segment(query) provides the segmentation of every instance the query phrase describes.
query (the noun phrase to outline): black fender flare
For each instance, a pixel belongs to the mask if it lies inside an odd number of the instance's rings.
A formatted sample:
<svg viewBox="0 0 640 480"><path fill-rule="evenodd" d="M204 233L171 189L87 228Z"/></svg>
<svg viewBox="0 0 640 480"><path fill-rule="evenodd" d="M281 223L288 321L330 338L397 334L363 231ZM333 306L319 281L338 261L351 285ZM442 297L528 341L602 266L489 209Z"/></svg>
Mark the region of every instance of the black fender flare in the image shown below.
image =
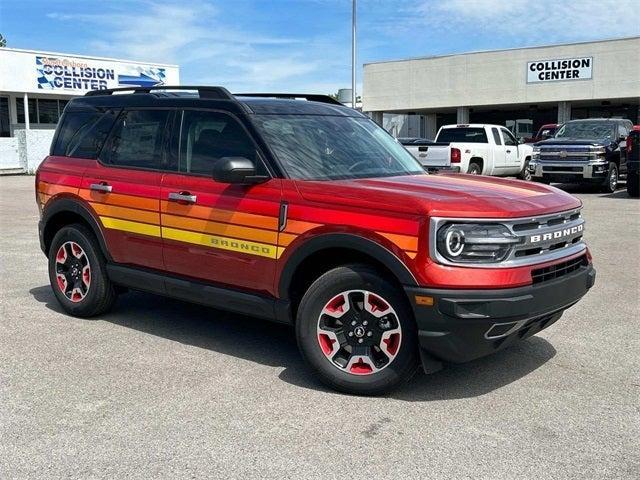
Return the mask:
<svg viewBox="0 0 640 480"><path fill-rule="evenodd" d="M76 199L68 197L63 197L50 200L45 207L42 215L41 224L41 244L46 255L46 248L44 240L47 227L52 218L59 214L68 212L79 215L90 227L98 241L103 254L108 261L111 261L111 257L107 248L103 233L97 219L85 205Z"/></svg>
<svg viewBox="0 0 640 480"><path fill-rule="evenodd" d="M401 284L407 286L418 286L417 280L405 264L391 251L374 241L357 235L341 233L329 233L316 236L299 245L287 260L281 272L278 285L278 294L281 299L288 299L288 294L294 274L301 263L313 254L322 250L333 248L339 248L355 250L371 257L385 266L388 270L392 272Z"/></svg>

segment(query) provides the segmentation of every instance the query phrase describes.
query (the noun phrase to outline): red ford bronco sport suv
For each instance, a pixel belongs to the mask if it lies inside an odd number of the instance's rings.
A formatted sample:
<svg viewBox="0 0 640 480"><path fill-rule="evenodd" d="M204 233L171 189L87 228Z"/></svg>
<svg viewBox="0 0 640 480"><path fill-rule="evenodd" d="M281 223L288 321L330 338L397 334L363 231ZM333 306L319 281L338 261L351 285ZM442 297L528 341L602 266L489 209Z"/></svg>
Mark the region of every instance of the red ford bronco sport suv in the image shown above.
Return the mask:
<svg viewBox="0 0 640 480"><path fill-rule="evenodd" d="M94 91L67 104L48 156L37 171L36 182L41 246L48 259L51 285L62 307L72 315L87 317L105 313L126 288L146 291L293 325L303 357L319 378L334 389L357 394L380 394L410 377L420 363L430 373L444 362L464 362L493 352L549 327L594 284L595 274L583 234L580 200L547 185L465 175L428 175L402 146L365 116L322 95L232 94L220 87L162 87Z"/></svg>

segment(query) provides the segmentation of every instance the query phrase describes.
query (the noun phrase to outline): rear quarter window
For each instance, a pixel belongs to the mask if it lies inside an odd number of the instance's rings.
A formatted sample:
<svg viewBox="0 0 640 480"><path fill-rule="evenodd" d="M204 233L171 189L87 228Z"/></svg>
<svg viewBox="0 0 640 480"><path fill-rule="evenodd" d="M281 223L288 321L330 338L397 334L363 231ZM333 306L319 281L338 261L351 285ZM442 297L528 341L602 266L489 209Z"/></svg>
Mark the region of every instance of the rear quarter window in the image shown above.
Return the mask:
<svg viewBox="0 0 640 480"><path fill-rule="evenodd" d="M93 111L66 111L61 121L58 133L52 151L52 155L91 159L97 158L117 116L117 112L113 110Z"/></svg>
<svg viewBox="0 0 640 480"><path fill-rule="evenodd" d="M450 142L473 143L488 143L487 135L484 128L447 128L441 130L437 140L439 142Z"/></svg>

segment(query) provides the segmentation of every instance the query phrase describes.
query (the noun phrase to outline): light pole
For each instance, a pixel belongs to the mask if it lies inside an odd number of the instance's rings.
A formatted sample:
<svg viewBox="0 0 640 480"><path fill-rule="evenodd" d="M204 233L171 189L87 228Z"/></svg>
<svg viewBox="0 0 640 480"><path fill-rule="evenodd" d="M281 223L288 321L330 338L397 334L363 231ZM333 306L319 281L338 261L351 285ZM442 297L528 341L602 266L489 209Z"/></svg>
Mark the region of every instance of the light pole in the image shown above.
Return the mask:
<svg viewBox="0 0 640 480"><path fill-rule="evenodd" d="M356 18L357 0L352 0L352 108L356 109Z"/></svg>

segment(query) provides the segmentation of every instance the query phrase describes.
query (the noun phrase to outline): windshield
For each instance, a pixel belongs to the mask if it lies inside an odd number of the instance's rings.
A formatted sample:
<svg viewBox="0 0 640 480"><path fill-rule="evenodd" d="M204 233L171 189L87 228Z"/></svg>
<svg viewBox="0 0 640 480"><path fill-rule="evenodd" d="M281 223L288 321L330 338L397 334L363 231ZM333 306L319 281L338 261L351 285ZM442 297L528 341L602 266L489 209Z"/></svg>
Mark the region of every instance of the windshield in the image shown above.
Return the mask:
<svg viewBox="0 0 640 480"><path fill-rule="evenodd" d="M615 134L615 129L613 124L606 122L576 122L574 123L568 123L562 126L558 131L555 138L590 139L602 140L603 139L613 139Z"/></svg>
<svg viewBox="0 0 640 480"><path fill-rule="evenodd" d="M405 175L426 174L417 160L398 143L384 130L368 119L359 117L304 115L254 115L254 122L280 161L290 177L294 179L315 180L366 178Z"/></svg>

